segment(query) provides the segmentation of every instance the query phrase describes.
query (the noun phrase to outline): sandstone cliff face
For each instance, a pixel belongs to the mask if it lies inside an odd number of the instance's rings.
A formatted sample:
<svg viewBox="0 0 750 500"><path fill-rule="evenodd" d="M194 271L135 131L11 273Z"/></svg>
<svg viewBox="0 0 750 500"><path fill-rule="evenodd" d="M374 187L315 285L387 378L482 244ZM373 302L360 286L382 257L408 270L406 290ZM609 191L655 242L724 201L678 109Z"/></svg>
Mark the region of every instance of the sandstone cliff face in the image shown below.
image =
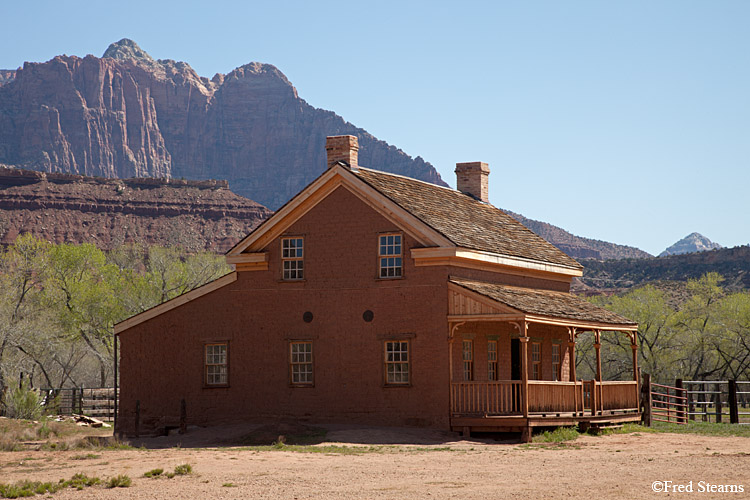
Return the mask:
<svg viewBox="0 0 750 500"><path fill-rule="evenodd" d="M15 78L16 71L14 70L4 70L0 69L0 86L1 86L11 81Z"/></svg>
<svg viewBox="0 0 750 500"><path fill-rule="evenodd" d="M351 133L359 137L360 164L445 185L433 167L419 158L414 159L328 111L316 109L299 98L294 87L278 69L271 65L251 63L209 80L196 74L186 63L152 59L131 40L123 40L109 47L102 58L59 56L45 63L27 63L0 87L0 162L40 171L73 173L113 178L154 177L201 179L226 178L234 191L275 209L322 172L325 166L325 136Z"/></svg>
<svg viewBox="0 0 750 500"><path fill-rule="evenodd" d="M190 251L207 250L224 253L272 213L265 207L231 192L225 181L193 181L146 178L122 179L106 179L67 174L51 174L13 169L0 168L0 244L11 244L18 234L25 232L56 243L92 243L103 249L112 249L124 243L134 243L182 246Z"/></svg>

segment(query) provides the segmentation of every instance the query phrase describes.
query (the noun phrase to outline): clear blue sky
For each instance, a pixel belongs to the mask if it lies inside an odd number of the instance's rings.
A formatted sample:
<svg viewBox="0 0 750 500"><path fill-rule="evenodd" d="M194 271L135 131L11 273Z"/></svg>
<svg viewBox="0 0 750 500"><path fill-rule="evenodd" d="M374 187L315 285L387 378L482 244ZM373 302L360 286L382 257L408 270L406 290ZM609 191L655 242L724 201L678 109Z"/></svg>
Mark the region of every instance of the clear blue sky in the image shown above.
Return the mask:
<svg viewBox="0 0 750 500"><path fill-rule="evenodd" d="M727 247L750 242L750 1L467 1L287 2L172 1L85 2L59 1L3 2L0 6L0 68L15 68L27 61L45 61L59 54L101 56L109 43L130 37L154 57L188 61L203 77L226 72L251 61L268 62L282 70L309 104L335 112L378 137L432 163L447 182L455 186L454 164L463 161L484 161L490 163L490 201L497 206L561 226L575 234L635 246L655 254L694 230Z"/></svg>

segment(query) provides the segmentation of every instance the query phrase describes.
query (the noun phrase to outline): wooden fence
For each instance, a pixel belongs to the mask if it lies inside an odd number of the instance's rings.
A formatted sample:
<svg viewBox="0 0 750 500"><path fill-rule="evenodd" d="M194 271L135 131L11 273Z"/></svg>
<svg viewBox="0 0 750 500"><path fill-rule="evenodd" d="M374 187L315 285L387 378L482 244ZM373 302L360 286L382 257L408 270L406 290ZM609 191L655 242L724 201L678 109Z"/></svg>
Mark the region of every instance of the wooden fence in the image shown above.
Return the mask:
<svg viewBox="0 0 750 500"><path fill-rule="evenodd" d="M750 424L750 410L748 406L750 402L750 381L737 381L733 380L719 381L683 381L678 379L676 383L685 388L688 406L688 412L690 420L700 419L705 422L723 422L727 417L730 423L737 423Z"/></svg>
<svg viewBox="0 0 750 500"><path fill-rule="evenodd" d="M676 379L674 387L651 382L649 374L644 374L642 390L644 406L643 420L646 425L651 425L651 421L685 424L698 418L705 422L724 422L726 417L731 424L750 424L750 411L746 411L750 402L750 381L685 381L681 379Z"/></svg>
<svg viewBox="0 0 750 500"><path fill-rule="evenodd" d="M82 414L102 420L114 421L115 409L116 405L114 388L75 388L53 389L41 389L44 396L44 405L48 413L60 415Z"/></svg>

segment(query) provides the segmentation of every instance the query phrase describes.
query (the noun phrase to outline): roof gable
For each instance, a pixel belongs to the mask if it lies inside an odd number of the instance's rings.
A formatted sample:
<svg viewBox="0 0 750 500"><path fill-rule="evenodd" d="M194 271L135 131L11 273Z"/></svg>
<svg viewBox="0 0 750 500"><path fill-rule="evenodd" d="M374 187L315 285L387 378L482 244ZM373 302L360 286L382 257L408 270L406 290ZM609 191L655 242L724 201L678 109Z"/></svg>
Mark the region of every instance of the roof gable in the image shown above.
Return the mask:
<svg viewBox="0 0 750 500"><path fill-rule="evenodd" d="M330 168L294 197L226 253L227 257L236 256L246 252L259 252L334 191L341 187L350 191L362 201L409 234L426 247L452 245L451 241L381 193L354 176L349 169L339 165Z"/></svg>
<svg viewBox="0 0 750 500"><path fill-rule="evenodd" d="M342 186L413 237L424 247L463 248L469 250L509 257L516 260L507 264L527 266L522 261L553 264L559 270L568 269L574 275L580 275L581 265L573 259L505 213L488 203L484 203L458 191L405 177L363 168L351 169L335 164L283 206L228 252L227 256L237 256L244 253L259 252L332 192Z"/></svg>

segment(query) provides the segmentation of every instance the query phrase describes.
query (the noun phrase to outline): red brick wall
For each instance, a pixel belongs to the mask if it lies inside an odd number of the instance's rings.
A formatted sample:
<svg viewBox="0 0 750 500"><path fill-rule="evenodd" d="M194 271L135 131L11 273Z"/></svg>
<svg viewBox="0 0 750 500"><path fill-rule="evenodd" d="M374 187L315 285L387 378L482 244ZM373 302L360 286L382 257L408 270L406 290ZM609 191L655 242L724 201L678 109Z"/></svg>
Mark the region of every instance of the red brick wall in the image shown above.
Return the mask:
<svg viewBox="0 0 750 500"><path fill-rule="evenodd" d="M154 433L179 424L180 400L185 399L188 424L207 424L272 417L295 417L313 421L354 422L383 425L415 425L449 428L449 380L447 308L447 277L451 275L567 290L564 283L448 267L414 267L408 252L418 242L404 234L404 279L378 280L377 234L399 229L341 186L295 223L284 234L305 237L305 281L281 282L280 239L268 245L269 271L240 272L237 281L121 333L120 338L120 411L117 430L131 435L135 430L136 401L140 403L140 433ZM407 387L385 387L384 382L383 342L390 337L408 339L411 344L411 385ZM315 384L311 389L289 386L289 340L312 340ZM229 343L229 387L223 388L204 387L204 343L223 340ZM510 359L500 357L501 378L510 378ZM374 312L373 322L365 322L362 316L367 309ZM477 350L477 370L486 369L486 353L483 364ZM499 353L508 357L509 347L499 341ZM303 322L303 314L308 311L313 313L312 323Z"/></svg>

